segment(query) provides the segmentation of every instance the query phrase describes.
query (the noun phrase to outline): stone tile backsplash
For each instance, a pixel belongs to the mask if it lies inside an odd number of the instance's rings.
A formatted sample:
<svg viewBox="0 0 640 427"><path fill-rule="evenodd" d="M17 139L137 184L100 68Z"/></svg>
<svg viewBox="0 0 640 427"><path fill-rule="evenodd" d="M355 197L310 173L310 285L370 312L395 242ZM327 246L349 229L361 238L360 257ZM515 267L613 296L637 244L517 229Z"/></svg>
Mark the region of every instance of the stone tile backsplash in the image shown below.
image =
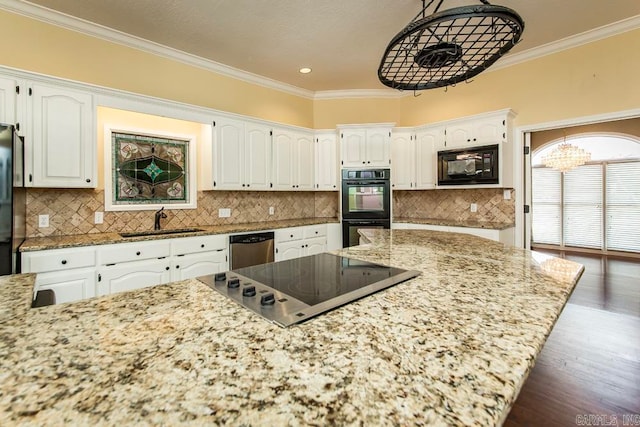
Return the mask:
<svg viewBox="0 0 640 427"><path fill-rule="evenodd" d="M457 221L482 221L504 223L515 223L515 204L514 200L515 194L513 189L510 190L511 198L505 201L502 188L497 188L495 189L457 189L414 191L394 191L393 196L393 217L398 218L443 219ZM477 204L477 212L473 213L469 210L472 202Z"/></svg>
<svg viewBox="0 0 640 427"><path fill-rule="evenodd" d="M322 217L338 217L338 192L250 192L228 191L205 191L198 193L198 209L167 210L167 218L163 220L163 228L182 228L195 226L270 221ZM152 230L154 223L154 210L134 211L116 211L104 212L104 224L94 224L94 212L104 210L104 192L88 189L27 189L27 237L35 237L110 232L126 232ZM38 218L39 214L48 214L50 218L50 226L46 228L38 228ZM232 213L230 218L218 218L219 208L230 208ZM268 210L272 205L275 209L274 215L269 215Z"/></svg>

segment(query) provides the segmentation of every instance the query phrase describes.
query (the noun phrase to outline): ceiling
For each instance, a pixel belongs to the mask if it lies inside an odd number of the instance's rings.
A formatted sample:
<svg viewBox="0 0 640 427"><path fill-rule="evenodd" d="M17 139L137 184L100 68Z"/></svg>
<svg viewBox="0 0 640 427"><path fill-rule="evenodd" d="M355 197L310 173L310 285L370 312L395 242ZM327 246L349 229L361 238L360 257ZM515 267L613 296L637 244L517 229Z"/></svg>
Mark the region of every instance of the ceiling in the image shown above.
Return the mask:
<svg viewBox="0 0 640 427"><path fill-rule="evenodd" d="M318 91L386 88L378 81L377 70L383 53L391 38L406 26L422 9L421 0L80 0L19 0L23 3L38 5L149 41L238 69L314 92ZM521 41L506 57L628 18L640 15L640 0L497 0L490 3L514 9L525 20L525 29ZM480 4L479 0L444 0L440 10L471 4ZM312 74L302 75L297 71L305 65L313 69Z"/></svg>

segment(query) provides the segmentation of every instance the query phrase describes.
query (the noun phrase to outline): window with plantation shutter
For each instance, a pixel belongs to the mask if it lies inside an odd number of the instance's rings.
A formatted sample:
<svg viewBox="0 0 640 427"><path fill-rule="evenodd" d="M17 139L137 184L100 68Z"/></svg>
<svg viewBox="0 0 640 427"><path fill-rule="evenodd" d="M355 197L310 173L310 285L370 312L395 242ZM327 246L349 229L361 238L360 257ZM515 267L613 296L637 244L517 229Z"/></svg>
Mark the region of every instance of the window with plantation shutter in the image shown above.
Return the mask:
<svg viewBox="0 0 640 427"><path fill-rule="evenodd" d="M602 238L603 229L602 224L603 191L602 164L592 164L578 167L564 174L563 206L564 205L563 231L564 245L569 246L593 248L601 249L603 243Z"/></svg>
<svg viewBox="0 0 640 427"><path fill-rule="evenodd" d="M553 244L557 245L561 244L562 233L561 222L562 216L561 193L561 172L547 168L533 168L532 173L532 240L537 243Z"/></svg>
<svg viewBox="0 0 640 427"><path fill-rule="evenodd" d="M607 249L615 250L640 252L640 161L621 163L610 163L606 165L606 241Z"/></svg>

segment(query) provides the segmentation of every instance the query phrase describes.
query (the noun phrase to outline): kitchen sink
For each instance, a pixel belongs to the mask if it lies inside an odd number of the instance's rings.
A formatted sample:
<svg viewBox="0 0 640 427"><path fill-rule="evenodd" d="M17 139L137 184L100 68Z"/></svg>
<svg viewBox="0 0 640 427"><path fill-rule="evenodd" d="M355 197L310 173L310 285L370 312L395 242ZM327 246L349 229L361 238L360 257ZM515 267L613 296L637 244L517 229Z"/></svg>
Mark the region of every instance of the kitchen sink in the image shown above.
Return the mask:
<svg viewBox="0 0 640 427"><path fill-rule="evenodd" d="M148 236L163 235L172 234L191 233L203 231L202 229L194 228L184 228L180 229L155 230L146 231L138 232L131 232L119 233L121 237L125 238L136 237Z"/></svg>

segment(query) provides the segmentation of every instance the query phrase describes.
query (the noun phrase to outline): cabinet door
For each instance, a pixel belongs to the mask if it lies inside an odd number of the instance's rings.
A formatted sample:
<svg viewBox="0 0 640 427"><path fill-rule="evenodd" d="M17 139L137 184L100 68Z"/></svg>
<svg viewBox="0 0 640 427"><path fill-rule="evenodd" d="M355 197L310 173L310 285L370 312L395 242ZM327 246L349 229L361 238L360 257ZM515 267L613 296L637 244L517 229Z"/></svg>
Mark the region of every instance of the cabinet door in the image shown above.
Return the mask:
<svg viewBox="0 0 640 427"><path fill-rule="evenodd" d="M312 135L304 133L296 134L294 145L295 161L294 165L295 189L308 191L314 189L315 174L314 171L314 144Z"/></svg>
<svg viewBox="0 0 640 427"><path fill-rule="evenodd" d="M436 177L437 155L436 148L438 141L442 141L444 137L444 129L440 127L432 129L422 130L416 134L415 141L415 181L414 188L419 189L432 189L435 187Z"/></svg>
<svg viewBox="0 0 640 427"><path fill-rule="evenodd" d="M92 95L63 88L52 87L39 84L31 84L31 91L30 107L32 123L31 141L32 149L27 151L32 157L25 162L32 167L32 185L39 187L79 187L90 188L96 186L95 119Z"/></svg>
<svg viewBox="0 0 640 427"><path fill-rule="evenodd" d="M291 132L283 130L274 130L273 139L273 166L272 175L273 189L280 190L295 190L293 176L293 142L294 138Z"/></svg>
<svg viewBox="0 0 640 427"><path fill-rule="evenodd" d="M269 190L271 181L271 163L272 159L271 128L267 126L250 123L245 123L244 168L244 183L247 189L256 190Z"/></svg>
<svg viewBox="0 0 640 427"><path fill-rule="evenodd" d="M366 131L362 129L355 130L351 129L349 130L345 130L341 132L341 149L342 157L341 162L343 167L361 167L366 165L366 151L365 147L366 143Z"/></svg>
<svg viewBox="0 0 640 427"><path fill-rule="evenodd" d="M472 122L464 122L448 126L447 126L446 130L445 149L463 148L476 145L476 143L473 139L473 126Z"/></svg>
<svg viewBox="0 0 640 427"><path fill-rule="evenodd" d="M212 251L174 257L172 264L171 281L184 280L200 276L209 275L228 270L227 250L221 250L219 251Z"/></svg>
<svg viewBox="0 0 640 427"><path fill-rule="evenodd" d="M389 167L390 163L390 130L385 128L386 129L371 129L367 130L366 153L366 166L385 167Z"/></svg>
<svg viewBox="0 0 640 427"><path fill-rule="evenodd" d="M337 143L337 138L335 132L324 133L316 135L315 165L316 185L316 190L337 190L338 178Z"/></svg>
<svg viewBox="0 0 640 427"><path fill-rule="evenodd" d="M0 123L7 124L16 124L17 120L16 114L17 102L17 97L16 88L18 87L18 83L16 80L2 77L0 80Z"/></svg>
<svg viewBox="0 0 640 427"><path fill-rule="evenodd" d="M171 276L171 271L170 267L171 263L167 257L163 259L148 260L104 266L99 271L98 281L96 294L100 296L143 288L170 282Z"/></svg>
<svg viewBox="0 0 640 427"><path fill-rule="evenodd" d="M282 261L290 259L294 259L303 256L304 250L304 244L302 240L297 240L288 242L280 243L276 245L275 261Z"/></svg>
<svg viewBox="0 0 640 427"><path fill-rule="evenodd" d="M304 255L313 255L322 253L327 251L327 241L326 237L317 237L313 238L305 239L305 248Z"/></svg>
<svg viewBox="0 0 640 427"><path fill-rule="evenodd" d="M413 137L410 132L393 132L391 140L391 154L392 158L391 171L391 181L393 189L414 189L414 166L415 162L414 153L414 144Z"/></svg>
<svg viewBox="0 0 640 427"><path fill-rule="evenodd" d="M44 273L38 273L36 280L36 284L37 290L53 290L55 296L56 304L77 301L95 296L95 280L96 272L95 268L86 268L82 269L71 269L63 271Z"/></svg>
<svg viewBox="0 0 640 427"><path fill-rule="evenodd" d="M505 119L498 117L491 117L483 119L474 120L473 125L473 134L474 140L478 145L491 144L497 144L506 140Z"/></svg>
<svg viewBox="0 0 640 427"><path fill-rule="evenodd" d="M214 134L214 189L225 190L237 190L243 188L244 180L244 123L238 120L224 119L216 119L213 130Z"/></svg>

